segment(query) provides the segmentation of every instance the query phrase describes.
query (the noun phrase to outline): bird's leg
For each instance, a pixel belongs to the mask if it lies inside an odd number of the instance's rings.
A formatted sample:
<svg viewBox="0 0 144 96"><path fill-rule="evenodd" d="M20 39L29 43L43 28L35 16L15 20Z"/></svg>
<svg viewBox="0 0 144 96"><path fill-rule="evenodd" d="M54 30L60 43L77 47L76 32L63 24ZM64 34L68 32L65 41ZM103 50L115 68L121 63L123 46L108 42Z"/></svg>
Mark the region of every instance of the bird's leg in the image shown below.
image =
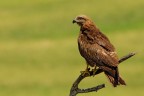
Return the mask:
<svg viewBox="0 0 144 96"><path fill-rule="evenodd" d="M88 74L90 77L90 72L89 71L90 69L88 63L87 66L85 70L86 71L81 71L82 76L85 76L83 75Z"/></svg>
<svg viewBox="0 0 144 96"><path fill-rule="evenodd" d="M94 65L94 69L92 69L93 73L93 76L95 76L95 74L97 71L97 67L98 66Z"/></svg>

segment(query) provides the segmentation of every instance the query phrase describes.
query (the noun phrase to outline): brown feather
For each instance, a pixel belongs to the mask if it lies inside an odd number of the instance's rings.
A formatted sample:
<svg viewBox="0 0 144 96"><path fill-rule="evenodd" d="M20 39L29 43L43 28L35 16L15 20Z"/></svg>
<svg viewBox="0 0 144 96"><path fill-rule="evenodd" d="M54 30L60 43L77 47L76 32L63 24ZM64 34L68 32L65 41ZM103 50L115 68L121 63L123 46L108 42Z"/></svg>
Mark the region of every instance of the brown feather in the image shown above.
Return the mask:
<svg viewBox="0 0 144 96"><path fill-rule="evenodd" d="M78 16L75 21L77 21L81 28L80 29L80 33L78 39L78 45L81 56L84 57L88 65L92 66L92 67L96 65L97 66L104 71L104 72L109 79L110 81L113 85L115 87L119 84L125 85L125 84L124 80L120 77L119 78L118 65L118 59L119 61L117 54L116 54L114 46L110 43L109 39L102 33L100 31L95 25L88 17L84 16L84 17L79 18L81 19L79 20ZM81 20L83 18L85 19Z"/></svg>

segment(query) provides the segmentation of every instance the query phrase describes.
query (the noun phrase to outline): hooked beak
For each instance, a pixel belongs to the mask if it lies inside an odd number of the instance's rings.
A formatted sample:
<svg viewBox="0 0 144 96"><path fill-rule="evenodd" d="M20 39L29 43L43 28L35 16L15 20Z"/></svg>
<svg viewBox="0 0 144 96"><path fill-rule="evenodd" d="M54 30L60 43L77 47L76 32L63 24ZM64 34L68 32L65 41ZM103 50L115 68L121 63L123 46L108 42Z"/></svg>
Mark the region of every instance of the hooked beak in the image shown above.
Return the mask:
<svg viewBox="0 0 144 96"><path fill-rule="evenodd" d="M76 21L75 18L72 22L73 24L77 22Z"/></svg>

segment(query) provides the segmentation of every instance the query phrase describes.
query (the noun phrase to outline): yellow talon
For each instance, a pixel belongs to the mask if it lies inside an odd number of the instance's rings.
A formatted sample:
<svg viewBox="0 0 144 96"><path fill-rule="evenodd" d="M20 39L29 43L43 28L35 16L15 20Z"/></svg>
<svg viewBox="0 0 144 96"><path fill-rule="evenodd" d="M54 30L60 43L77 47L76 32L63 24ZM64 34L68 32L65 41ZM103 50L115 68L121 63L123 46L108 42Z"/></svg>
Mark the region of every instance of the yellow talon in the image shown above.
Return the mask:
<svg viewBox="0 0 144 96"><path fill-rule="evenodd" d="M93 70L92 68L93 73L93 77L94 77L96 72L97 72L97 66L95 65Z"/></svg>
<svg viewBox="0 0 144 96"><path fill-rule="evenodd" d="M89 72L90 68L89 69L88 64L85 70L86 71L81 71L82 76L85 76L83 75L88 74L89 77L90 75L90 70Z"/></svg>

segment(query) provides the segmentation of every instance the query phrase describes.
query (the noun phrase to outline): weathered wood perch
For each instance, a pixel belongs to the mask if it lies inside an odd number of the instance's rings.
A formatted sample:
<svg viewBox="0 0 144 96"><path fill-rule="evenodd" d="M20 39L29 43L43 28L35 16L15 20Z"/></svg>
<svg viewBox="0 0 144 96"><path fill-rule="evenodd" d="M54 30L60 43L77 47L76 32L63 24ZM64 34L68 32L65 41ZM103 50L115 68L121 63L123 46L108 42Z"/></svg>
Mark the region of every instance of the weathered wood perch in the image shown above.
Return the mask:
<svg viewBox="0 0 144 96"><path fill-rule="evenodd" d="M69 96L75 96L79 93L83 93L94 92L95 91L96 92L100 89L104 88L105 86L105 84L102 84L91 88L83 89L78 88L79 83L86 77L93 76L94 76L98 74L103 72L103 70L99 69L98 69L95 74L95 75L93 73L93 71L90 71L90 75L86 74L83 76L81 73L79 76L73 84L71 88ZM119 60L119 64L122 62L135 55L135 53L131 53L123 57Z"/></svg>

